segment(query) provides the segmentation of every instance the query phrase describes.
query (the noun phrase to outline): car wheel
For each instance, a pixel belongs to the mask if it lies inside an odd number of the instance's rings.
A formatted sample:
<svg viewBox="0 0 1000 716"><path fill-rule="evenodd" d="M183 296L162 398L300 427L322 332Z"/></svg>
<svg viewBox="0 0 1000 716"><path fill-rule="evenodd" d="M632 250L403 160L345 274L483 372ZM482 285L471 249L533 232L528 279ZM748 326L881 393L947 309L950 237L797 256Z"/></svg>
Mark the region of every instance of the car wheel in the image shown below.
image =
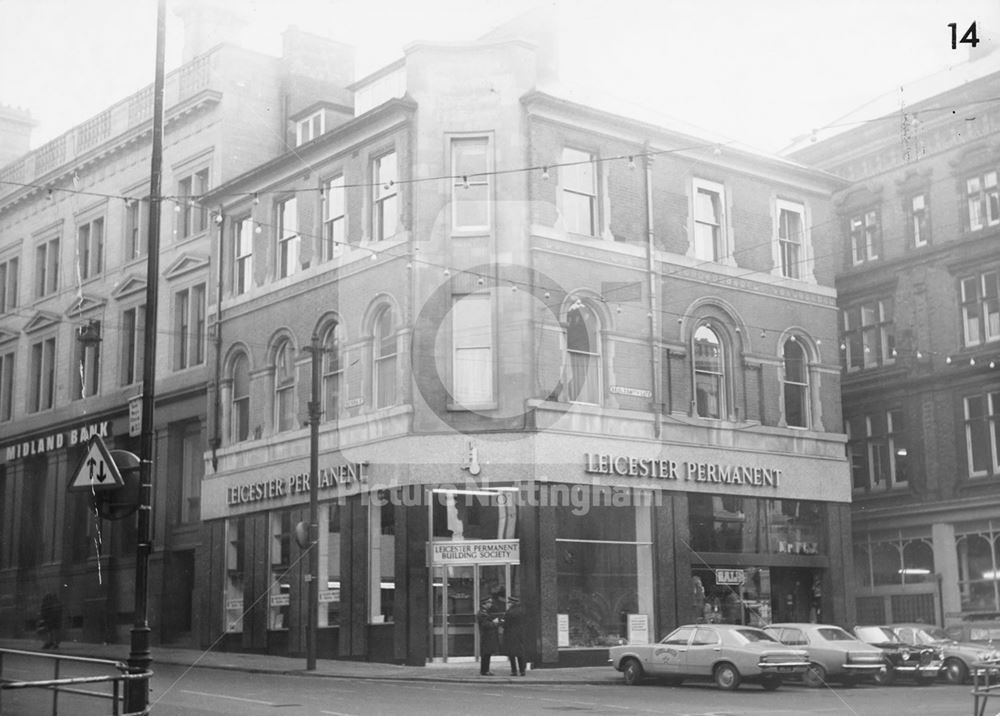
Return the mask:
<svg viewBox="0 0 1000 716"><path fill-rule="evenodd" d="M886 666L874 674L874 683L881 686L891 685L895 680L895 672L890 667Z"/></svg>
<svg viewBox="0 0 1000 716"><path fill-rule="evenodd" d="M826 684L826 671L824 666L814 662L809 665L804 674L803 678L805 685L811 688L820 688Z"/></svg>
<svg viewBox="0 0 1000 716"><path fill-rule="evenodd" d="M960 659L954 658L949 658L944 663L943 673L947 682L951 684L961 684L965 683L969 675L969 669Z"/></svg>
<svg viewBox="0 0 1000 716"><path fill-rule="evenodd" d="M776 691L782 684L782 677L774 676L762 678L761 684L765 691Z"/></svg>
<svg viewBox="0 0 1000 716"><path fill-rule="evenodd" d="M734 665L727 662L723 662L715 667L713 674L716 685L721 689L730 691L735 690L739 687L742 679L738 670Z"/></svg>
<svg viewBox="0 0 1000 716"><path fill-rule="evenodd" d="M622 670L625 684L629 686L635 685L643 676L643 670L641 665L635 658L630 658L625 661Z"/></svg>

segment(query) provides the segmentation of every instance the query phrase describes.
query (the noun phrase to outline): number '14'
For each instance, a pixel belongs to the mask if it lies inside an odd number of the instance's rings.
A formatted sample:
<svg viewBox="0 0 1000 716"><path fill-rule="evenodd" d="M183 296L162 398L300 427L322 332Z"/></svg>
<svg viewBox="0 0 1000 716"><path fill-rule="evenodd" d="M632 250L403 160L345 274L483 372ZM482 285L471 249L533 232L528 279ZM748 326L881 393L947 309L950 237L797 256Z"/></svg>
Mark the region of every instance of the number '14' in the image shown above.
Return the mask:
<svg viewBox="0 0 1000 716"><path fill-rule="evenodd" d="M957 45L964 43L970 44L974 49L977 45L979 41L977 36L976 21L972 23L961 37L961 39L958 39L957 30L957 23L948 23L948 26L951 30L951 49L957 49Z"/></svg>

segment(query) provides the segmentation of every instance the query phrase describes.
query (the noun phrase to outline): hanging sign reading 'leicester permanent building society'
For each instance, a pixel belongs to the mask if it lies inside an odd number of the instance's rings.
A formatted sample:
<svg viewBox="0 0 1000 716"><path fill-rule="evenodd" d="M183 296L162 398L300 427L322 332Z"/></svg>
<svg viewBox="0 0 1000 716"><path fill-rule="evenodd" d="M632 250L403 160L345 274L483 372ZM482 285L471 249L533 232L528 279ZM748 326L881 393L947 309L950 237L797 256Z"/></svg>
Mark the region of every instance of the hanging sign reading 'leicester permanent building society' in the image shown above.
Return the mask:
<svg viewBox="0 0 1000 716"><path fill-rule="evenodd" d="M782 469L747 465L685 461L678 461L656 458L642 458L607 454L585 453L585 472L592 474L614 475L676 481L695 482L702 482L778 488L782 473Z"/></svg>
<svg viewBox="0 0 1000 716"><path fill-rule="evenodd" d="M428 544L428 566L437 566L474 563L483 564L519 564L519 540L515 539L508 540L460 541L433 541Z"/></svg>

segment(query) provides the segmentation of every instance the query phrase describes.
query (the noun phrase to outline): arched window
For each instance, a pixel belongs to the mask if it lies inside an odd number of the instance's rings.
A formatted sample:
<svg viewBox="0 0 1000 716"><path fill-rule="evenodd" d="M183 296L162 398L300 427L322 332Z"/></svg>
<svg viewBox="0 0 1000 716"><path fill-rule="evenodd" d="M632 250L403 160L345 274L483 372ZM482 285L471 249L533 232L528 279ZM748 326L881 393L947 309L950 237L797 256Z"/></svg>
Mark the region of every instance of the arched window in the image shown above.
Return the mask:
<svg viewBox="0 0 1000 716"><path fill-rule="evenodd" d="M376 408L391 406L396 403L396 382L397 338L391 308L385 307L376 316L374 324L373 363L373 395Z"/></svg>
<svg viewBox="0 0 1000 716"><path fill-rule="evenodd" d="M696 414L700 417L720 419L726 414L726 403L725 394L726 390L725 356L724 345L717 332L710 325L702 324L694 332L694 371Z"/></svg>
<svg viewBox="0 0 1000 716"><path fill-rule="evenodd" d="M296 372L293 349L289 340L283 339L279 344L274 354L275 424L275 431L280 432L293 429L296 425L296 407L295 403L296 381Z"/></svg>
<svg viewBox="0 0 1000 716"><path fill-rule="evenodd" d="M790 337L784 344L783 351L783 362L784 416L786 425L794 427L809 427L809 390L807 357L803 346L794 337Z"/></svg>
<svg viewBox="0 0 1000 716"><path fill-rule="evenodd" d="M232 399L230 425L230 442L235 443L249 439L250 400L249 362L245 354L240 354L233 360L231 368L232 384Z"/></svg>
<svg viewBox="0 0 1000 716"><path fill-rule="evenodd" d="M328 420L335 420L339 416L342 370L340 352L338 324L334 323L327 328L322 340L323 354L323 415Z"/></svg>
<svg viewBox="0 0 1000 716"><path fill-rule="evenodd" d="M568 397L570 401L594 404L600 404L601 388L601 364L599 322L593 311L578 300L570 309L567 315L566 345L569 373L567 377Z"/></svg>

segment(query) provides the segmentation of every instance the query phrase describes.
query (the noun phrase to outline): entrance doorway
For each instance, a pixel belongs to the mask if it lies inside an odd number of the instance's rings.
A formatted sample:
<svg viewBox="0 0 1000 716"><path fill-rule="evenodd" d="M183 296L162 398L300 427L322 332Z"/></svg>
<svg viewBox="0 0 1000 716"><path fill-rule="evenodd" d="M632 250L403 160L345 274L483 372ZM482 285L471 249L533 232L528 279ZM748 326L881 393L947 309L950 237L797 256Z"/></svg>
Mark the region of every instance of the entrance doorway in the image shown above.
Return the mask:
<svg viewBox="0 0 1000 716"><path fill-rule="evenodd" d="M511 564L473 564L438 566L431 568L431 634L432 656L434 661L473 661L480 656L479 639L476 618L480 603L491 596L504 598L511 593ZM499 611L505 610L505 603L493 607Z"/></svg>

